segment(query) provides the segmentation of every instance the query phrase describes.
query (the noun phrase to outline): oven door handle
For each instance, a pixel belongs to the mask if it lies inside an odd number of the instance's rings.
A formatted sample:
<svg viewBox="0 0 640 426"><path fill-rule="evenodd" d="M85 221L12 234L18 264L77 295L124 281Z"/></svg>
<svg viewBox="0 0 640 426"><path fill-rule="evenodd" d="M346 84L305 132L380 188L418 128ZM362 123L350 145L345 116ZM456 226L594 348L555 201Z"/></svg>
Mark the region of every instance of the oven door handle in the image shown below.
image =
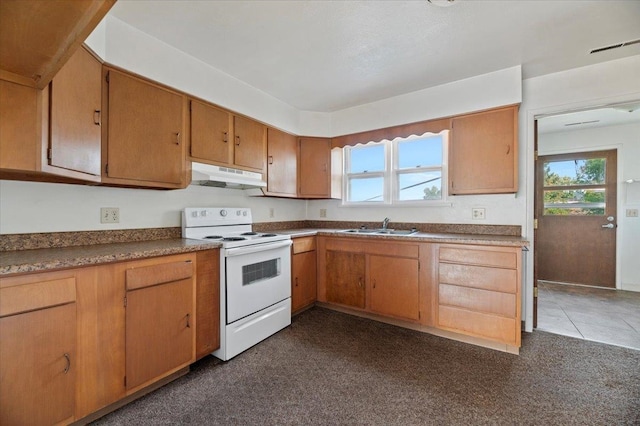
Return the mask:
<svg viewBox="0 0 640 426"><path fill-rule="evenodd" d="M261 252L291 246L293 241L289 240L281 241L270 243L259 244L245 247L231 248L225 250L226 257L230 257Z"/></svg>

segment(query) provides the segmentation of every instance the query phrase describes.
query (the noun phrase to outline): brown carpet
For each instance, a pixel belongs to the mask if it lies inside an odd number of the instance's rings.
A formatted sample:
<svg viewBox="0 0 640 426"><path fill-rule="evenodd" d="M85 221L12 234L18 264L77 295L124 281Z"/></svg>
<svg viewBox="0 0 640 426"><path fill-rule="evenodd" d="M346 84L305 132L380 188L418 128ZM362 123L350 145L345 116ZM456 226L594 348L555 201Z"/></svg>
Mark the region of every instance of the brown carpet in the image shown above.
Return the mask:
<svg viewBox="0 0 640 426"><path fill-rule="evenodd" d="M285 425L289 424L438 425L458 424L555 425L640 425L640 351L617 347L540 332L523 335L523 344L519 357L320 308L314 308L295 317L291 326L226 363L207 357L195 365L189 374L97 421L98 425Z"/></svg>

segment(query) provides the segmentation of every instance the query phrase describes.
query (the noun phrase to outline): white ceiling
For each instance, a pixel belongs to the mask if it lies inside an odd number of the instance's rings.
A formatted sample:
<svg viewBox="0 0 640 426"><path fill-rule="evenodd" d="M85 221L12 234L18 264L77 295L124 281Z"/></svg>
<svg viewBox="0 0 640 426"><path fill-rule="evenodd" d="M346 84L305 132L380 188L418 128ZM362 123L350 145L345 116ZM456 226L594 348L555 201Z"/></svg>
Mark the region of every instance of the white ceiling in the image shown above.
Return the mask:
<svg viewBox="0 0 640 426"><path fill-rule="evenodd" d="M640 123L640 100L634 102L607 106L581 111L571 112L545 117L538 120L538 133L541 134L563 132L599 127L628 124L633 123Z"/></svg>
<svg viewBox="0 0 640 426"><path fill-rule="evenodd" d="M567 0L555 1L523 0L499 1L457 0L449 7L438 7L424 0L405 1L159 1L118 0L109 14L300 110L330 112L522 64L525 78L640 54L640 44L590 55L592 49L640 38L640 1L634 0Z"/></svg>

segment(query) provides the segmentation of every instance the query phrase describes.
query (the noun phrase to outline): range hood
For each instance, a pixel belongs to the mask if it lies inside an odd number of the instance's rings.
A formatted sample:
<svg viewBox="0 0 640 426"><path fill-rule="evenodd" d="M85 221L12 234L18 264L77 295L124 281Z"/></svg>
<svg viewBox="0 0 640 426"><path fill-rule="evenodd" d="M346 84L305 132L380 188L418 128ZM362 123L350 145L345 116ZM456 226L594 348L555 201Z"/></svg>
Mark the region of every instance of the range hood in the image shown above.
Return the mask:
<svg viewBox="0 0 640 426"><path fill-rule="evenodd" d="M211 186L215 187L239 189L262 188L266 187L266 182L263 181L261 173L252 172L221 166L192 162L192 185Z"/></svg>

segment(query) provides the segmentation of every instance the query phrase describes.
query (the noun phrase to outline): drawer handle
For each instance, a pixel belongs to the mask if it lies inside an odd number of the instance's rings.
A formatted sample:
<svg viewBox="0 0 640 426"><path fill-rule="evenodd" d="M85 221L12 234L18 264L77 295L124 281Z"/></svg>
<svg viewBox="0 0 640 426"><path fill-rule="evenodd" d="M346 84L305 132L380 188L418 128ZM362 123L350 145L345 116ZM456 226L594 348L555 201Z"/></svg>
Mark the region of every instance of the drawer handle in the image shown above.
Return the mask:
<svg viewBox="0 0 640 426"><path fill-rule="evenodd" d="M65 352L64 357L66 360L66 365L64 370L64 374L66 374L69 372L71 365L70 356L67 352L66 354Z"/></svg>
<svg viewBox="0 0 640 426"><path fill-rule="evenodd" d="M94 124L98 126L102 125L101 124L101 111L99 110L94 110Z"/></svg>
<svg viewBox="0 0 640 426"><path fill-rule="evenodd" d="M373 289L377 288L376 287L376 281L374 278L373 283Z"/></svg>
<svg viewBox="0 0 640 426"><path fill-rule="evenodd" d="M363 286L363 282L362 277L360 277L358 283L359 287L362 288Z"/></svg>
<svg viewBox="0 0 640 426"><path fill-rule="evenodd" d="M298 287L298 277L296 277L295 280L295 286Z"/></svg>
<svg viewBox="0 0 640 426"><path fill-rule="evenodd" d="M178 145L180 145L180 139L181 141L180 136L181 136L180 132L176 132L175 134L176 136L176 140L175 144Z"/></svg>
<svg viewBox="0 0 640 426"><path fill-rule="evenodd" d="M186 321L186 326L187 328L191 328L190 323L190 315L191 314L187 313L186 317L187 323Z"/></svg>
<svg viewBox="0 0 640 426"><path fill-rule="evenodd" d="M237 136L235 137L236 141L235 145L238 146L240 146L240 136Z"/></svg>
<svg viewBox="0 0 640 426"><path fill-rule="evenodd" d="M228 132L224 131L226 132L223 132L223 136L222 141L225 143L229 142L228 141Z"/></svg>

